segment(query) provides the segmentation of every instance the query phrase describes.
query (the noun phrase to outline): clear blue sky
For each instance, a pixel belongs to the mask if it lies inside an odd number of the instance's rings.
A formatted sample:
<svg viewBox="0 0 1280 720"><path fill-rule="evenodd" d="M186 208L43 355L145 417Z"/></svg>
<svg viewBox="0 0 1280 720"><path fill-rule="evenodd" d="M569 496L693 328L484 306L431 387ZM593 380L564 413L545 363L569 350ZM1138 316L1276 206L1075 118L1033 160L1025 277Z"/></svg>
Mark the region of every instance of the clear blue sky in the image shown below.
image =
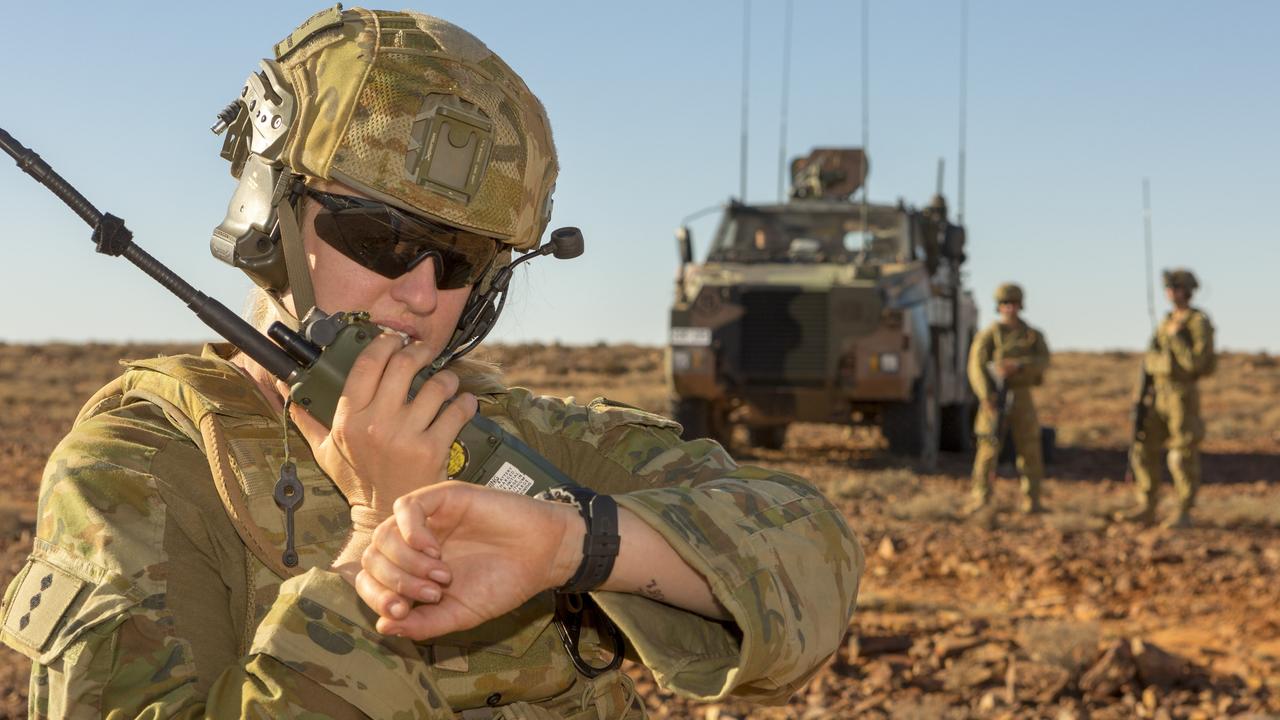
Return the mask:
<svg viewBox="0 0 1280 720"><path fill-rule="evenodd" d="M1280 44L1280 2L1027 2L971 1L967 213L971 256L968 274L989 319L989 295L998 282L1016 278L1028 288L1028 316L1058 348L1136 348L1148 333L1142 248L1141 178L1152 178L1156 267L1183 263L1198 271L1204 287L1197 301L1211 313L1226 348L1280 351L1275 277L1280 269ZM500 340L663 342L676 256L671 233L683 216L738 192L741 2L487 2L452 0L413 5L469 28L519 70L548 107L562 159L553 223L581 225L587 237L587 254L568 264L544 258L519 275L516 293L494 337ZM207 292L238 309L249 284L207 252L209 232L222 218L233 184L208 127L260 56L321 4L308 2L5 2L8 29L0 50L0 125L34 148L100 207L126 218L141 244ZM200 339L210 334L172 298L123 261L94 254L85 225L5 159L0 166L0 235L7 258L0 265L0 341ZM947 194L955 201L960 2L871 1L871 185L873 199L924 204L932 191L937 157L947 158ZM788 156L817 145L856 145L861 137L859 2L796 1ZM773 200L776 186L783 2L753 0L749 200ZM714 220L694 224L695 244L704 249Z"/></svg>

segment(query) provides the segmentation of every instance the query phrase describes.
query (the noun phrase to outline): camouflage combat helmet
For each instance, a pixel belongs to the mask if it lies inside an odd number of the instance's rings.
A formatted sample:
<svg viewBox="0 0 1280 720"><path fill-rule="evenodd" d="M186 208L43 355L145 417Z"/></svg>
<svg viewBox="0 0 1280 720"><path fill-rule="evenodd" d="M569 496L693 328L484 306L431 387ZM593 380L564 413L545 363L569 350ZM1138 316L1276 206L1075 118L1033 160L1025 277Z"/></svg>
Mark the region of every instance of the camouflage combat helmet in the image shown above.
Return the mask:
<svg viewBox="0 0 1280 720"><path fill-rule="evenodd" d="M418 13L377 11L354 8L338 14L331 11L319 22L309 21L276 47L277 58L298 99L297 119L281 154L285 164L298 173L337 181L410 212L493 237L519 250L536 246L548 220L552 191L558 168L546 110L517 74L472 34L446 21Z"/></svg>
<svg viewBox="0 0 1280 720"><path fill-rule="evenodd" d="M1183 268L1166 269L1163 273L1164 286L1170 288L1179 288L1194 292L1198 287L1198 281L1196 277L1189 269Z"/></svg>
<svg viewBox="0 0 1280 720"><path fill-rule="evenodd" d="M472 34L444 20L417 13L335 7L315 14L274 47L274 57L249 76L239 99L223 111L214 132L229 130L222 153L241 183L210 243L215 256L243 270L278 303L285 291L292 291L299 316L313 305L313 294L298 238L300 181L331 180L406 212L492 238L506 248L477 287L484 290L515 251L537 247L548 222L558 165L546 111L519 76Z"/></svg>
<svg viewBox="0 0 1280 720"><path fill-rule="evenodd" d="M1021 286L1015 283L1004 283L997 287L994 298L997 303L1012 302L1022 305L1024 301L1024 294Z"/></svg>

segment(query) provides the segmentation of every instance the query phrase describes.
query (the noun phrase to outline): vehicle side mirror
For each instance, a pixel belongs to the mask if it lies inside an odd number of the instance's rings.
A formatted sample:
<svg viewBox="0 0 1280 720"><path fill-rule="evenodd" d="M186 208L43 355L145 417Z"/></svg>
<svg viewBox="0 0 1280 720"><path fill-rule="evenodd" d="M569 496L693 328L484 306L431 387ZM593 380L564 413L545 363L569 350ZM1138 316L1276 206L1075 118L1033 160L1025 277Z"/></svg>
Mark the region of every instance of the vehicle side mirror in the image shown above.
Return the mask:
<svg viewBox="0 0 1280 720"><path fill-rule="evenodd" d="M682 266L693 263L693 253L690 229L686 226L682 226L675 231L675 236Z"/></svg>

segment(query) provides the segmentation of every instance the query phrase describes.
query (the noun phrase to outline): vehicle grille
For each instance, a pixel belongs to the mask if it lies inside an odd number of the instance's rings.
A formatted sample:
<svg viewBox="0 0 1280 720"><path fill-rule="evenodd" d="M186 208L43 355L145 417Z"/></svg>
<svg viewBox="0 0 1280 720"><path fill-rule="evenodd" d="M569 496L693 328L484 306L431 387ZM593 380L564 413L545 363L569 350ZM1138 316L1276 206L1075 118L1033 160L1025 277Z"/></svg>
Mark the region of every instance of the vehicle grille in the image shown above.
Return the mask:
<svg viewBox="0 0 1280 720"><path fill-rule="evenodd" d="M797 289L754 290L743 293L740 300L744 309L740 366L747 382L764 382L782 384L823 384L827 378L828 294L819 292L804 292Z"/></svg>

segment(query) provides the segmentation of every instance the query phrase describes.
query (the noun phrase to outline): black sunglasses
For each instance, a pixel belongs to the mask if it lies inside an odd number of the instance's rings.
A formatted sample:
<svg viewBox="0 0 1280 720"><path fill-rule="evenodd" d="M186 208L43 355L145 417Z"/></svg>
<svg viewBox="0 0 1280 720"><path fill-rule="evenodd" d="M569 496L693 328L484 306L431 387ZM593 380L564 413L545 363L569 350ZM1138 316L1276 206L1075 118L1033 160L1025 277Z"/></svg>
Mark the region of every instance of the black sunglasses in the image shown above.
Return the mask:
<svg viewBox="0 0 1280 720"><path fill-rule="evenodd" d="M395 279L407 273L429 257L435 260L437 288L442 289L458 289L473 284L489 269L498 251L498 243L495 239L421 218L385 204L359 197L329 193L307 188L306 193L324 207L316 216L314 222L315 231L322 240L351 260L389 279Z"/></svg>

